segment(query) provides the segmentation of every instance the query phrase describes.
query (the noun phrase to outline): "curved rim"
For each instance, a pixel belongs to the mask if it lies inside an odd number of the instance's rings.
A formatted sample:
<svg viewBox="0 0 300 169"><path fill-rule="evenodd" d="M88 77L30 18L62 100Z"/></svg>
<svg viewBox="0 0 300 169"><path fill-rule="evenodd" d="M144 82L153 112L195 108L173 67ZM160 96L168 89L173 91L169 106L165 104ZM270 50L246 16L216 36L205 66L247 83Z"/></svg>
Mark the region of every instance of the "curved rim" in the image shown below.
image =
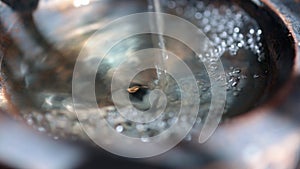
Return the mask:
<svg viewBox="0 0 300 169"><path fill-rule="evenodd" d="M293 45L292 47L294 51L294 55L292 68L288 78L287 79L282 86L279 86L279 90L275 93L274 94L272 98L268 98L264 101L257 107L256 107L249 111L244 113L240 116L237 116L231 119L229 123L233 125L233 124L238 123L257 116L262 116L263 114L270 113L275 109L279 107L288 97L291 93L294 87L295 81L300 70L300 64L298 59L297 58L299 54L298 41L292 25L289 21L284 14L282 14L270 0L261 0L261 1L264 5L265 8L269 8L270 12L273 12L278 18L281 23L280 24L284 26L288 30L290 35L291 35ZM222 124L219 125L222 126ZM253 3L255 2L250 2Z"/></svg>

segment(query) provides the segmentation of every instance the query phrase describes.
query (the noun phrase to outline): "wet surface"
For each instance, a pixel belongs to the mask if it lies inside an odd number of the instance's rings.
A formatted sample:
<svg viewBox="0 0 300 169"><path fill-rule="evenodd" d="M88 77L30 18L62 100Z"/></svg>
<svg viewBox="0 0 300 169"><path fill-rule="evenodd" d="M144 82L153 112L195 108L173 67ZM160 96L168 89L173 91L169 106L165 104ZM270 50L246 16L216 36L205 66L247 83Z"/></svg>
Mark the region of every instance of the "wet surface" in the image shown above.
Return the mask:
<svg viewBox="0 0 300 169"><path fill-rule="evenodd" d="M51 6L44 10L48 2L40 3L41 8L34 13L35 23L27 19L30 28L36 23L41 33L31 32L32 39L25 43L19 42L15 45L20 45L25 49L27 44L36 45L37 50L8 50L6 55L10 55L10 59L4 60L5 66L3 70L9 78L7 90L13 94L13 100L29 124L41 131L51 131L55 133L60 130L58 135L73 134L77 135L81 132L75 115L72 109L71 84L72 69L79 50L87 38L102 25L108 21L121 15L126 11L132 11L135 6L127 6L120 11L105 11L113 4L96 2L95 5L78 8L67 7L66 13L57 13L58 8ZM262 31L254 20L238 7L225 4L202 2L192 2L188 4L172 1L163 1L164 10L172 14L184 17L199 27L210 39L214 44L217 52L222 54L221 59L225 67L227 84L227 104L225 110L225 117L243 113L254 107L259 103L272 76L268 67L269 59L264 50L262 38ZM203 119L210 106L210 83L204 67L200 61L207 56L195 56L191 50L176 40L168 39L166 43L166 48L180 56L191 68L199 82L199 90L201 94L201 101L199 119ZM130 38L122 42L108 54L109 58L118 60L123 54L147 47L152 46L150 37L144 36ZM104 60L104 65L99 67L99 75L95 82L101 87L96 90L99 101L99 106L105 109L114 109L104 106L113 106L110 100L110 89L105 87L105 83L109 82L105 74L114 66ZM121 126L113 120L111 125L121 131ZM44 21L43 17L51 18L51 22ZM70 19L74 16L79 16L75 21ZM102 18L95 22L98 14ZM123 7L123 1L116 4ZM88 17L89 13L93 13L94 17ZM51 27L59 28L53 31ZM61 128L67 131L61 133ZM24 26L25 30L28 30L28 26ZM43 37L48 40L44 43ZM82 21L87 17L91 19ZM111 116L104 115L107 119ZM119 118L112 115L111 118ZM157 126L155 130L161 130ZM43 42L38 45L39 40ZM135 4L142 7L142 4ZM247 91L256 91L250 93ZM125 126L127 122L123 121ZM94 62L91 60L86 62Z"/></svg>

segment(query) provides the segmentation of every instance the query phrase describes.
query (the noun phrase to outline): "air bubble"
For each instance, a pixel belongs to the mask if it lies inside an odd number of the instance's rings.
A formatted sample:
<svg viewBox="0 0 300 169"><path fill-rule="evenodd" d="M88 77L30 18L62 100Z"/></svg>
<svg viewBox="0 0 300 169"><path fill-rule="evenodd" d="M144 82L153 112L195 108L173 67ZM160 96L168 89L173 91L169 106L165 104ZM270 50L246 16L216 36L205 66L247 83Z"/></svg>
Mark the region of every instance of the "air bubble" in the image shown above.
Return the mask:
<svg viewBox="0 0 300 169"><path fill-rule="evenodd" d="M260 77L260 75L256 74L252 76L254 77L252 78L256 79Z"/></svg>
<svg viewBox="0 0 300 169"><path fill-rule="evenodd" d="M262 34L262 30L260 29L257 30L257 35L261 35Z"/></svg>
<svg viewBox="0 0 300 169"><path fill-rule="evenodd" d="M244 47L243 46L243 42L242 44L241 42L236 45L240 48Z"/></svg>
<svg viewBox="0 0 300 169"><path fill-rule="evenodd" d="M259 54L258 58L258 62L263 62L265 60L265 56L263 52L262 54Z"/></svg>
<svg viewBox="0 0 300 169"><path fill-rule="evenodd" d="M232 87L236 87L238 83L238 81L236 81L232 83Z"/></svg>
<svg viewBox="0 0 300 169"><path fill-rule="evenodd" d="M209 25L205 26L206 27L202 30L206 33L207 33L211 30L211 26Z"/></svg>
<svg viewBox="0 0 300 169"><path fill-rule="evenodd" d="M167 121L168 125L172 126L173 125L177 122L177 117L174 117L172 118Z"/></svg>
<svg viewBox="0 0 300 169"><path fill-rule="evenodd" d="M255 41L251 38L247 40L247 43L250 45Z"/></svg>
<svg viewBox="0 0 300 169"><path fill-rule="evenodd" d="M239 92L235 91L233 93L234 96L238 96L239 94Z"/></svg>
<svg viewBox="0 0 300 169"><path fill-rule="evenodd" d="M198 1L196 7L200 10L204 9L204 3L202 1Z"/></svg>
<svg viewBox="0 0 300 169"><path fill-rule="evenodd" d="M168 6L170 9L174 9L176 7L176 3L174 1L170 1L168 2Z"/></svg>
<svg viewBox="0 0 300 169"><path fill-rule="evenodd" d="M137 126L136 124L136 129L140 132L145 131L145 129L146 129L144 125L140 124L138 124Z"/></svg>
<svg viewBox="0 0 300 169"><path fill-rule="evenodd" d="M222 38L227 38L227 31L226 33L225 31L221 33L220 36Z"/></svg>
<svg viewBox="0 0 300 169"><path fill-rule="evenodd" d="M211 13L210 11L206 10L204 13L205 18L206 17L210 17Z"/></svg>
<svg viewBox="0 0 300 169"><path fill-rule="evenodd" d="M27 120L27 124L30 125L34 124L33 123L33 119L32 118L28 118Z"/></svg>
<svg viewBox="0 0 300 169"><path fill-rule="evenodd" d="M235 33L239 33L240 31L241 30L237 27L235 27L234 30Z"/></svg>
<svg viewBox="0 0 300 169"><path fill-rule="evenodd" d="M204 18L201 23L203 25L205 25L209 23L209 19L205 18Z"/></svg>
<svg viewBox="0 0 300 169"><path fill-rule="evenodd" d="M38 131L41 132L45 132L47 130L43 127L38 127Z"/></svg>
<svg viewBox="0 0 300 169"><path fill-rule="evenodd" d="M160 129L165 129L167 125L165 121L164 123L163 121L159 123L158 126Z"/></svg>
<svg viewBox="0 0 300 169"><path fill-rule="evenodd" d="M202 18L202 14L199 12L198 11L195 15L196 20L197 19L201 19Z"/></svg>
<svg viewBox="0 0 300 169"><path fill-rule="evenodd" d="M150 140L149 136L143 136L140 138L142 142L149 142Z"/></svg>
<svg viewBox="0 0 300 169"><path fill-rule="evenodd" d="M217 44L220 44L221 40L219 37L215 37L217 38L214 38L214 42Z"/></svg>
<svg viewBox="0 0 300 169"><path fill-rule="evenodd" d="M230 46L234 43L234 41L232 37L228 37L227 41L227 45L233 48L235 47L233 46L234 47Z"/></svg>
<svg viewBox="0 0 300 169"><path fill-rule="evenodd" d="M122 125L118 125L115 129L116 131L120 133L123 132L124 128Z"/></svg>
<svg viewBox="0 0 300 169"><path fill-rule="evenodd" d="M241 73L241 69L237 68L236 67L233 71L234 74L237 74Z"/></svg>

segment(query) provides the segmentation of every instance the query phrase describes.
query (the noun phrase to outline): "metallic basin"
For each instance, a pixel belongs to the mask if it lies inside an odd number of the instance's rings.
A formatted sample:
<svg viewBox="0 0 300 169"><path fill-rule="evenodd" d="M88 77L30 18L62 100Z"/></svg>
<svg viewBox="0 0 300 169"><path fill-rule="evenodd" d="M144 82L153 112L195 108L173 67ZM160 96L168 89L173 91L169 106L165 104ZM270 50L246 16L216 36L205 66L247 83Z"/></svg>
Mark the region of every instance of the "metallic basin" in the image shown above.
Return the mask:
<svg viewBox="0 0 300 169"><path fill-rule="evenodd" d="M50 151L49 146L54 145L52 150L58 153L61 145L63 154L68 155L69 150L74 150L74 154L79 154L64 161L68 164L72 163L69 168L97 168L101 167L112 168L128 167L133 168L202 168L206 169L229 168L233 169L246 168L299 168L300 156L300 107L299 103L300 97L300 52L300 2L289 0L284 1L274 0L253 0L249 1L235 0L228 1L239 6L255 19L264 34L263 39L267 59L268 77L264 86L256 95L255 87L249 89L238 100L247 100L247 93L255 93L251 102L244 105L238 101L233 107L232 114L224 115L225 119L207 142L200 145L197 140L199 133L194 132L189 141L183 141L173 149L159 156L141 160L130 159L114 156L97 147L85 138L79 137L72 131L62 132L60 141L48 141L54 138L36 126L39 132L26 127L26 118L19 113L27 107L36 107L40 104L38 97L34 99L32 93L41 91L45 88L49 91L58 91L64 93L70 93L70 84L64 82L71 82L71 78L74 61L65 58L77 56L86 39L102 25L118 17L134 13L147 11L146 1L124 0L101 0L93 2L85 7L75 8L72 0L61 1L57 0L50 2L43 0L39 2L35 0L17 2L13 0L1 0L0 5L0 37L1 77L2 91L1 95L0 128L12 127L17 129L11 131L12 135L7 135L7 131L0 129L0 138L4 137L19 140L19 144L13 143L9 145L0 142L0 163L9 166L19 168L17 162L1 158L7 150L2 147L11 146L19 147L16 157L25 158L22 154L22 140L20 136L23 132L25 138L31 137L48 144L39 144L41 150ZM26 66L35 70L33 78L24 80L24 73ZM48 156L43 157L42 161L51 157L53 163L62 164L50 153L45 152ZM38 164L34 159L22 165L24 166ZM34 149L33 145L26 138L24 142ZM210 2L218 5L224 2L214 0ZM39 157L33 150L32 157ZM84 25L84 29L75 29ZM40 83L29 83L35 80ZM53 85L53 81L57 82L57 86ZM91 24L97 20L97 24ZM82 35L76 39L76 35ZM14 154L8 157L14 158ZM69 24L64 24L67 20ZM43 124L42 120L39 124Z"/></svg>

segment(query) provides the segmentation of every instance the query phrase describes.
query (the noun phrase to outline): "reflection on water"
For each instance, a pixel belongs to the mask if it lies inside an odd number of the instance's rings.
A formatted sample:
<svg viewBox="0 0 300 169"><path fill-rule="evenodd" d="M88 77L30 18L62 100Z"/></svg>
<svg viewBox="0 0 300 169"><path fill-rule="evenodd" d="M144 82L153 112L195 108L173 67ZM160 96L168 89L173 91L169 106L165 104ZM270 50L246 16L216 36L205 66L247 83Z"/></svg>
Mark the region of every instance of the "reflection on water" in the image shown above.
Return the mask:
<svg viewBox="0 0 300 169"><path fill-rule="evenodd" d="M11 100L29 124L41 131L48 131L55 135L64 136L68 135L85 137L78 122L72 106L71 90L72 70L79 51L87 38L98 29L114 18L139 11L147 11L147 4L140 2L130 4L135 1L91 2L92 5L86 5L89 1L76 1L76 6L83 6L79 8L70 8L66 10L53 6L48 9L39 9L34 15L34 20L26 26L19 25L21 30L26 30L15 34L12 38L18 46L26 46L26 41L17 41L21 35L28 33L28 25L37 24L38 30L26 36L27 43L37 47L31 49L19 47L17 51L15 46L11 45L6 54L3 71L9 78L7 91L12 96ZM205 117L210 106L211 92L211 86L206 72L202 62L212 62L209 58L215 55L222 54L221 59L226 72L227 101L225 111L225 117L245 112L254 107L263 94L270 79L268 67L269 62L263 43L263 33L255 21L240 8L227 2L211 3L204 1L172 1L166 0L162 2L164 12L180 16L192 22L204 32L215 45L215 49L208 51L203 55L196 56L185 44L169 37L164 37L166 49L181 57L193 72L197 80L201 97L198 124ZM154 123L136 125L119 116L111 100L110 86L111 74L115 65L125 59L123 55L145 48L153 47L152 37L157 35L144 34L131 37L120 42L110 51L107 58L99 68L96 80L96 93L98 104L102 111L100 115L86 114L86 123L95 126L98 118L105 118L116 131L136 137L144 138L155 135L172 125L176 117L177 99L180 94L176 89L176 85L171 82L168 87L170 91L168 97L167 113L158 121ZM149 103L140 98L147 97L148 88L140 90L139 96L134 95L132 98L137 106L144 107ZM154 70L143 73L143 81L155 81L156 74ZM107 32L116 34L121 30L131 29L129 24L121 28L116 28ZM92 57L85 60L87 70L93 62ZM47 39L47 44L39 42L42 38ZM103 32L102 36L111 36L110 34ZM33 34L40 30L41 35ZM139 81L138 86L145 83Z"/></svg>

